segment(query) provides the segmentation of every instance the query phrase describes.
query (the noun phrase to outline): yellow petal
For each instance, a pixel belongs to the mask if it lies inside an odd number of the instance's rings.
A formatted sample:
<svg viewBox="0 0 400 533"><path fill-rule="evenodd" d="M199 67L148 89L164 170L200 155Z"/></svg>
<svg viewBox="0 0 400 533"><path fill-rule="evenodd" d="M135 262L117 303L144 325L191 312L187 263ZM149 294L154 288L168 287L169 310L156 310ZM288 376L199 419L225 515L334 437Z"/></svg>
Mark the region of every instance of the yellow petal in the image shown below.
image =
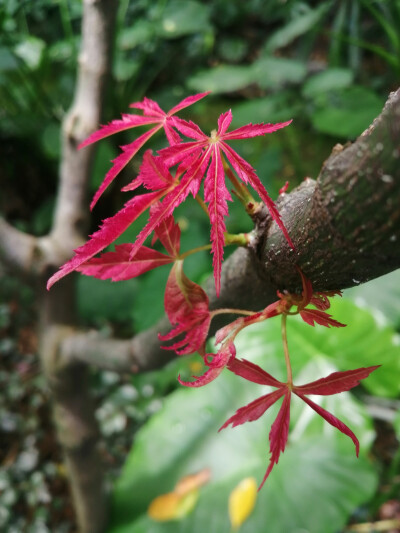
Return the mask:
<svg viewBox="0 0 400 533"><path fill-rule="evenodd" d="M188 475L181 478L177 483L173 492L183 495L191 491L200 487L205 484L210 480L211 474L209 469L206 468L196 473Z"/></svg>
<svg viewBox="0 0 400 533"><path fill-rule="evenodd" d="M196 505L199 498L199 492L196 488L186 494L180 498L176 511L175 519L182 519L188 515L192 511Z"/></svg>
<svg viewBox="0 0 400 533"><path fill-rule="evenodd" d="M209 469L204 469L196 473L181 478L177 483L173 492L161 495L155 498L150 504L147 513L150 518L157 521L163 521L178 520L183 518L189 514L194 508L199 498L199 488L210 480L210 473Z"/></svg>
<svg viewBox="0 0 400 533"><path fill-rule="evenodd" d="M231 493L229 499L229 517L233 529L238 529L253 511L255 505L257 494L257 484L255 478L249 477L242 480Z"/></svg>
<svg viewBox="0 0 400 533"><path fill-rule="evenodd" d="M155 498L150 504L147 512L149 517L157 521L166 521L175 519L177 512L181 496L173 492L161 495Z"/></svg>

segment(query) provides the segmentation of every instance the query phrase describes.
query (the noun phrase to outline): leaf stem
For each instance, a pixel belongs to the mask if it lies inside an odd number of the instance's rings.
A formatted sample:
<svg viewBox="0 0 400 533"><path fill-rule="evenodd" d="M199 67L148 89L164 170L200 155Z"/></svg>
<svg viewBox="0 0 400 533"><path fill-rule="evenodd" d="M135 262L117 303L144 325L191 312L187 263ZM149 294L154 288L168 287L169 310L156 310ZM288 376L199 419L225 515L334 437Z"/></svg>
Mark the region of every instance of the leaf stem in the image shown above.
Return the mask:
<svg viewBox="0 0 400 533"><path fill-rule="evenodd" d="M195 198L198 203L203 210L206 214L209 219L209 211L206 204L205 203L198 193Z"/></svg>
<svg viewBox="0 0 400 533"><path fill-rule="evenodd" d="M222 309L218 309L211 312L212 316L214 316L220 314L239 314L243 315L250 316L256 313L255 311L244 310L231 308L220 308Z"/></svg>
<svg viewBox="0 0 400 533"><path fill-rule="evenodd" d="M249 238L248 234L245 233L231 234L225 231L224 236L224 244L226 245L230 245L235 244L239 246L247 246L249 243Z"/></svg>
<svg viewBox="0 0 400 533"><path fill-rule="evenodd" d="M286 325L286 321L287 319L286 314L283 313L282 316L281 325L282 337L284 352L286 366L287 372L287 381L288 385L292 386L293 384L292 370L291 365L288 347L287 336Z"/></svg>
<svg viewBox="0 0 400 533"><path fill-rule="evenodd" d="M179 259L182 260L191 255L200 251L209 250L210 250L212 245L210 244L206 244L208 245L205 245L194 248L179 255Z"/></svg>

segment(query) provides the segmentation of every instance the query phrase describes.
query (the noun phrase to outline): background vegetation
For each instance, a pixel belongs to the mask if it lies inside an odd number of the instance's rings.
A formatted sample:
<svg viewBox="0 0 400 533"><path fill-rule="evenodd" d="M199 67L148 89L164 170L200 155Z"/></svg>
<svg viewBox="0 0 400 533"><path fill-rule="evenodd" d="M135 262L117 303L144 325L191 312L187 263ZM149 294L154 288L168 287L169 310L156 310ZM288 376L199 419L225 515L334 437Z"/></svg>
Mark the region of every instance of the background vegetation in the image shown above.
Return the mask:
<svg viewBox="0 0 400 533"><path fill-rule="evenodd" d="M193 107L194 118L207 132L213 128L220 112L232 107L235 127L250 122L294 119L293 125L272 136L239 146L239 151L252 162L274 198L286 179L292 188L307 176L315 177L335 143L355 139L379 113L390 90L397 88L400 69L400 1L352 0L313 2L248 0L156 0L120 1L111 84L103 115L105 122L128 110L128 104L149 95L167 109L187 94L212 89L213 95ZM356 462L340 436L334 438L304 412L295 416L292 442L242 531L262 531L266 519L274 531L340 531L348 522L400 517L397 495L399 480L399 385L400 280L398 273L348 292L349 301L337 302L337 317L352 325L341 332L304 331L296 322L289 338L301 379L313 379L313 372L383 363L385 368L367 381L368 388L340 398L340 403L328 406L357 430L362 446L362 459ZM195 510L179 522L179 531L229 531L227 497L239 480L248 475L259 476L265 466L268 420L217 435L216 430L232 411L257 394L244 386L232 396L227 375L206 391L175 390L177 371L190 375L195 370L189 357L154 373L122 378L109 372L95 372L92 377L103 437L103 453L114 488L114 520L110 532L177 531L176 522L157 524L146 516L147 505L156 495L171 490L181 476L208 467L214 472L211 482L203 488ZM0 211L16 227L43 236L50 228L57 186L60 122L71 101L75 79L82 10L81 0L4 1L0 9ZM67 492L62 460L52 432L46 387L36 359L35 303L28 279L23 285L5 267L0 273L0 383L4 392L0 402L0 529L17 532L72 531L74 518ZM126 337L153 324L163 314L163 286L168 272L158 269L136 280L115 284L84 277L78 278L79 316L81 323ZM280 369L280 352L275 342L276 324L241 339L247 356ZM190 206L180 208L179 218L183 231L183 245L203 241L210 229ZM97 153L91 183L94 192L128 133L102 142ZM92 214L92 230L124 202L121 192L114 186ZM206 254L187 266L191 278L201 282L211 268ZM233 209L228 229L249 227L240 210ZM126 181L138 170L135 161L125 173Z"/></svg>

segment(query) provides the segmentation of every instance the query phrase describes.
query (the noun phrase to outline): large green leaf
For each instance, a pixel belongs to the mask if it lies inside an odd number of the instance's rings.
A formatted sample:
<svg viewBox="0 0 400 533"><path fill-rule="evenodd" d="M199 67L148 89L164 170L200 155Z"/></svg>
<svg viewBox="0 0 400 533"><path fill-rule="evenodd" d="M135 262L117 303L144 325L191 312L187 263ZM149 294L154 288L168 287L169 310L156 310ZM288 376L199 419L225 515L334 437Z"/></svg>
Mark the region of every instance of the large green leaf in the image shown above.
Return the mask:
<svg viewBox="0 0 400 533"><path fill-rule="evenodd" d="M301 104L289 104L290 94L288 90L283 90L264 98L253 99L235 104L232 108L233 115L232 124L232 128L239 127L250 122L253 123L266 122L264 123L284 121L294 118L301 110Z"/></svg>
<svg viewBox="0 0 400 533"><path fill-rule="evenodd" d="M327 134L349 138L354 138L361 134L371 123L376 116L381 112L384 101L369 89L359 86L354 86L342 90L320 95L320 99L316 102L316 107L311 117L313 126L319 131Z"/></svg>
<svg viewBox="0 0 400 533"><path fill-rule="evenodd" d="M318 94L333 90L340 89L344 87L347 87L352 84L354 76L353 72L349 69L341 68L329 68L314 75L307 80L304 84L302 92L305 97L309 97L311 98Z"/></svg>
<svg viewBox="0 0 400 533"><path fill-rule="evenodd" d="M284 85L292 83L298 83L302 81L306 75L307 71L306 64L302 61L292 59L271 57L263 57L252 64L254 81L258 83L261 88L268 89L277 89Z"/></svg>
<svg viewBox="0 0 400 533"><path fill-rule="evenodd" d="M378 321L386 320L398 330L400 327L400 268L398 270L364 284L349 289L344 292L344 296L353 300L358 306L370 309ZM397 236L393 235L394 239Z"/></svg>
<svg viewBox="0 0 400 533"><path fill-rule="evenodd" d="M215 94L222 93L228 93L242 89L254 82L254 76L252 66L221 65L211 69L203 70L192 76L188 79L187 83L188 89L201 92L204 91L211 91Z"/></svg>
<svg viewBox="0 0 400 533"><path fill-rule="evenodd" d="M209 20L209 10L208 6L193 0L172 0L168 2L164 11L158 33L165 38L174 38L194 33L206 31L210 31L211 27Z"/></svg>
<svg viewBox="0 0 400 533"><path fill-rule="evenodd" d="M230 532L227 505L229 494L242 478L253 475L260 482L268 462L268 433L278 407L274 407L256 422L217 433L217 429L239 407L265 393L266 388L245 381L225 371L217 380L205 389L178 389L167 398L161 411L154 416L137 435L134 446L114 491L113 523L109 533L202 533L206 531ZM333 533L341 529L354 509L372 495L376 485L376 475L366 459L372 436L371 421L360 404L348 392L335 397L319 398L321 404L355 430L361 445L361 459L356 459L351 441L318 417L301 400L293 401L290 439L288 447L259 496L254 512L240 529L245 533L264 532L266 523L269 531L291 533L303 529L313 533ZM294 369L299 383L327 375L335 369L337 345L326 339L337 336L337 332L320 327L321 335L313 336L315 329L291 319L289 342L294 362ZM171 491L179 478L207 467L213 472L211 482L202 489L200 499L193 513L178 522L156 523L146 516L146 508L156 496ZM260 364L279 378L284 379L284 365L280 334L280 322L278 318L249 329L239 336L238 354ZM358 310L349 302L339 302L342 312ZM350 364L348 368L370 364L361 357L357 364Z"/></svg>
<svg viewBox="0 0 400 533"><path fill-rule="evenodd" d="M327 12L331 4L330 2L323 2L318 8L308 10L303 14L296 17L274 33L267 41L264 49L269 53L275 50L286 46L300 36L311 30L321 19Z"/></svg>

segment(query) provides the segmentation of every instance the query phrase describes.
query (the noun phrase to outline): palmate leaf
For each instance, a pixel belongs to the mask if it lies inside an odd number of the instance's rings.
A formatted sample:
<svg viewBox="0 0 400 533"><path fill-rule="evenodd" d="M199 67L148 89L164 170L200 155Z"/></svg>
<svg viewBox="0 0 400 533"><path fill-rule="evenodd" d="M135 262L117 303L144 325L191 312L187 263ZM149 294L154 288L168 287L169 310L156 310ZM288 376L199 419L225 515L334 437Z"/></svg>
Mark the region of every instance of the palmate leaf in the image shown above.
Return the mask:
<svg viewBox="0 0 400 533"><path fill-rule="evenodd" d="M112 503L112 520L107 533L202 533L206 532L233 533L229 522L227 504L233 488L245 477L252 476L260 483L266 468L266 440L274 412L270 409L259 421L216 433L217 429L232 413L233 408L250 402L258 394L264 394L265 390L245 380L240 380L230 372L225 372L215 382L208 385L206 394L181 387L166 397L162 407L138 432L119 479L114 483ZM290 440L276 468L258 495L254 510L240 529L244 533L252 533L266 530L273 532L292 532L301 529L315 533L334 533L342 530L355 509L370 499L376 488L378 476L369 458L372 421L360 404L348 393L343 393L334 404L334 415L343 419L346 424L352 425L351 419L354 415L354 429L361 443L360 459L356 459L354 452L339 431L323 432L312 423L305 426L301 434ZM202 490L201 497L192 512L183 519L160 523L150 519L146 513L150 502L163 493L169 492L180 477L207 467L211 472L211 480ZM282 358L281 349L259 350L264 338L259 335L257 342L247 345L249 357L261 366L266 362L275 369ZM173 364L179 363L187 372L188 362L184 357ZM280 332L279 322L271 320L271 325ZM304 402L302 411L314 413ZM329 335L329 331L321 327L321 334ZM314 331L304 324L303 329Z"/></svg>
<svg viewBox="0 0 400 533"><path fill-rule="evenodd" d="M359 443L355 435L345 424L330 413L306 397L309 394L331 395L349 390L358 385L361 379L365 379L372 372L378 368L378 366L334 373L329 376L300 387L294 386L293 383L280 382L256 365L248 361L235 359L228 362L228 369L237 375L256 383L277 387L276 391L260 398L241 408L223 425L221 430L231 423L233 427L256 420L284 394L284 399L277 417L273 424L269 435L271 456L269 465L259 489L261 489L273 469L274 464L278 463L280 453L284 451L289 434L290 408L291 395L292 391L330 424L352 439L356 447L356 455L359 455Z"/></svg>
<svg viewBox="0 0 400 533"><path fill-rule="evenodd" d="M95 194L90 206L92 210L102 194L115 178L136 154L143 145L158 131L163 128L166 134L168 140L171 145L180 142L180 135L172 128L171 120L174 113L191 105L203 98L210 93L201 93L186 98L178 104L167 113L162 110L157 103L145 97L142 102L131 103L129 107L140 109L144 112L143 116L123 114L122 119L112 121L107 125L102 126L100 129L93 133L84 141L78 146L81 148L114 134L129 129L145 125L156 124L156 126L143 134L130 144L122 146L122 154L112 161L113 165Z"/></svg>

